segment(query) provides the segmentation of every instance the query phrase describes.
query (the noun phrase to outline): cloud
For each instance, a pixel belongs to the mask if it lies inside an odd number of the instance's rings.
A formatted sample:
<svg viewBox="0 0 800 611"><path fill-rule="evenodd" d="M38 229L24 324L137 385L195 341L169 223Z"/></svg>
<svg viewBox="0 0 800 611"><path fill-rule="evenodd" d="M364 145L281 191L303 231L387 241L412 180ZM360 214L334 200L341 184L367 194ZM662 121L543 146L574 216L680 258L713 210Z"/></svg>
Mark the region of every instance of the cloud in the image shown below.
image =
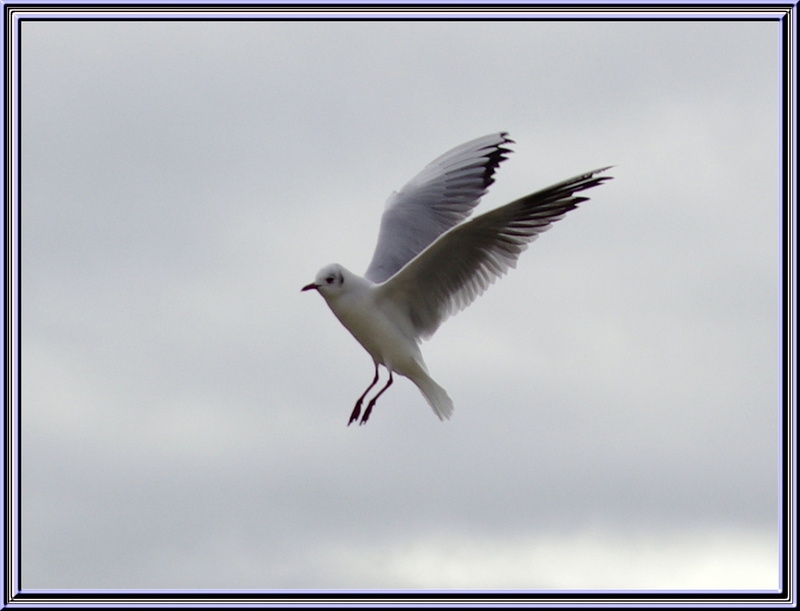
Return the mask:
<svg viewBox="0 0 800 611"><path fill-rule="evenodd" d="M452 590L553 590L564 591L587 590L776 590L777 543L770 533L719 528L710 528L693 532L617 533L587 530L571 533L560 532L510 539L497 539L432 536L395 545L388 549L344 547L329 556L329 567L349 567L332 581L351 583L350 587Z"/></svg>

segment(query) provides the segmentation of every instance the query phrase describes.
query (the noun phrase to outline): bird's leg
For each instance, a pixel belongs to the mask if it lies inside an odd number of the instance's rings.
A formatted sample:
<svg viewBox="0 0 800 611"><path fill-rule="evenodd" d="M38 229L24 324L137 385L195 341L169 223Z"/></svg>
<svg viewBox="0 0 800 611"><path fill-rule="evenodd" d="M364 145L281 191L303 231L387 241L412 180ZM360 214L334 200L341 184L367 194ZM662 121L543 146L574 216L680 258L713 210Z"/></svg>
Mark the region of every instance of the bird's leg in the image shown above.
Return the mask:
<svg viewBox="0 0 800 611"><path fill-rule="evenodd" d="M387 383L375 396L368 404L367 408L359 424L361 425L365 424L368 419L371 412L377 400L389 387L393 382L392 370L389 368L389 379Z"/></svg>
<svg viewBox="0 0 800 611"><path fill-rule="evenodd" d="M376 384L378 382L379 376L378 364L375 362L375 377L370 385L359 398L356 403L353 411L351 414L348 424L348 426L358 419L360 414L363 401L367 394Z"/></svg>

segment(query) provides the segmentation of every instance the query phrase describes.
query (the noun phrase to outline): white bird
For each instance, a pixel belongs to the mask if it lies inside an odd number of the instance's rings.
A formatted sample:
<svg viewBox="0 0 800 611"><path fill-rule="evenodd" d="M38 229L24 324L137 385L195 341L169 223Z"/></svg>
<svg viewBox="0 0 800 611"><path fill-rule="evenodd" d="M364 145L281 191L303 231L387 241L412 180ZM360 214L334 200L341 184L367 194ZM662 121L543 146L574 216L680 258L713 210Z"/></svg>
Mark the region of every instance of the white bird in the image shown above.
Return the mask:
<svg viewBox="0 0 800 611"><path fill-rule="evenodd" d="M440 420L451 418L454 404L445 390L430 377L419 348L420 340L430 338L445 319L468 306L511 267L515 267L518 256L541 233L587 198L573 195L612 178L595 176L609 167L581 174L464 222L494 181L493 173L511 150L506 145L513 143L504 131L467 142L434 160L400 190L388 198L382 217L376 250L363 278L334 263L319 271L315 280L300 290L317 289L341 323L370 354L375 364L375 378L357 401L347 426L358 419L365 396L379 381L379 364L390 372L387 384L370 400L359 424L365 424L378 398L391 386L395 372L414 381Z"/></svg>

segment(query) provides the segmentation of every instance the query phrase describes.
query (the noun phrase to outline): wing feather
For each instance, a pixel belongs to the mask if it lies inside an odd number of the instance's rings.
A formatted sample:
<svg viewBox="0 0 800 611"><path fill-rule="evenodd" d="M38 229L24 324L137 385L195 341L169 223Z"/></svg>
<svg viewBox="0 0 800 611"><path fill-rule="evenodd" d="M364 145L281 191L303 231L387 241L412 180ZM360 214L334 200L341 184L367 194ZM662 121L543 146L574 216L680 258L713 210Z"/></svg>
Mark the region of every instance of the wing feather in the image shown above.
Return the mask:
<svg viewBox="0 0 800 611"><path fill-rule="evenodd" d="M610 176L596 176L609 168L602 168L570 179L529 195L456 226L443 234L387 281L378 287L378 299L398 310L411 322L413 335L428 339L445 319L468 306L498 278L514 267L519 256L537 236L588 198L574 194L611 180Z"/></svg>
<svg viewBox="0 0 800 611"><path fill-rule="evenodd" d="M513 142L504 131L473 140L452 149L429 164L400 190L389 197L382 217L376 250L364 277L378 284L389 278L444 232L467 218L492 183L495 170L511 150L505 146Z"/></svg>

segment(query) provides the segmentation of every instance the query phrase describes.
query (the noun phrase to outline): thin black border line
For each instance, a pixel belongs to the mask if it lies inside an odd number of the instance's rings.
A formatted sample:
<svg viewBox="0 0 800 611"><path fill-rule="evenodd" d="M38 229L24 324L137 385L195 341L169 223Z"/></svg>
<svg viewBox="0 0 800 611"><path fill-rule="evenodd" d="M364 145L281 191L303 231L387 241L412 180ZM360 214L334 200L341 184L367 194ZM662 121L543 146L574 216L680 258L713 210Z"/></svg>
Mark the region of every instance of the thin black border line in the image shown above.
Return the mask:
<svg viewBox="0 0 800 611"><path fill-rule="evenodd" d="M560 13L552 19L598 21L627 19L631 13L644 20L662 19L657 13L682 11L683 15L665 19L685 21L704 20L717 21L726 20L733 14L742 13L742 21L779 20L793 9L792 2L748 3L725 2L700 4L678 3L646 4L638 3L590 4L549 3L545 4L517 3L491 4L477 3L471 4L378 4L374 3L354 4L242 4L115 4L112 9L100 4L62 4L50 3L32 4L6 3L5 10L26 14L24 19L33 18L36 13L65 13L56 17L45 18L54 21L69 20L71 14L94 20L138 20L130 16L112 17L113 13L173 13L159 17L141 17L145 20L183 21L236 20L281 20L284 14L297 15L297 20L336 20L343 19L348 21L425 19L446 20L534 20L539 17L521 18L520 13L537 14ZM580 13L595 12L599 14L581 18ZM252 13L272 13L260 19ZM402 18L402 13L420 13L407 18ZM210 16L184 16L203 12ZM248 13L240 17L234 17L234 13ZM101 13L107 13L103 18L97 17ZM91 14L86 17L82 16L83 12ZM364 17L355 13L369 14ZM710 13L704 18L701 13Z"/></svg>
<svg viewBox="0 0 800 611"><path fill-rule="evenodd" d="M18 103L20 103L20 107L18 109L18 114L20 124L21 122L21 91L19 87L17 92L18 98ZM17 167L18 175L18 181L21 177L21 163L22 162L18 161L18 169ZM18 142L18 147L20 156L18 160L21 160L21 137ZM21 195L21 179L17 187L18 191ZM18 61L21 66L21 52L18 56ZM20 461L18 464L21 472L21 453L19 457ZM21 301L21 290L18 294L18 301ZM101 595L96 596L91 596L91 598L97 598L101 596ZM170 600L176 597L174 596L169 596ZM21 252L21 242L19 242L19 247ZM21 29L21 20L18 27ZM18 258L18 267L20 263L20 261ZM20 274L19 279L21 283L21 276ZM19 73L21 77L21 69ZM383 595L379 598L383 599ZM20 321L20 328L21 326L21 319ZM21 197L20 198L20 205L21 203ZM20 343L20 349L21 347L21 341ZM17 474L21 476L21 473ZM21 314L21 309L19 313ZM19 376L19 369L18 374ZM21 204L20 207L21 209ZM180 595L175 595L178 596Z"/></svg>
<svg viewBox="0 0 800 611"><path fill-rule="evenodd" d="M408 16L392 15L372 15L350 18L331 14L310 16L295 13L289 14L265 16L236 16L220 15L215 17L167 16L108 16L98 17L91 14L79 14L60 17L38 16L34 13L19 18L20 21L37 21L52 22L75 21L130 22L208 22L221 20L233 22L362 22L453 22L455 17L438 14L434 15L417 14ZM651 16L627 13L614 16L595 16L589 17L573 16L563 13L553 14L542 11L541 14L527 16L492 14L467 14L458 16L458 21L469 22L620 22L648 22L656 20L663 22L740 22L747 23L780 21L783 17L777 10L774 15L766 14L755 16L741 15L735 12L719 17L704 14L695 16L675 17L665 15Z"/></svg>
<svg viewBox="0 0 800 611"><path fill-rule="evenodd" d="M17 293L17 337L18 347L17 354L19 360L17 366L17 399L19 403L19 410L17 417L18 436L17 441L17 482L18 488L16 492L17 510L17 537L18 547L17 551L16 584L18 594L23 591L22 582L22 477L23 473L22 468L23 455L22 450L23 435L22 420L23 413L22 406L22 328L22 183L22 22L18 20L17 29L17 105L17 176L16 193L18 198L17 203Z"/></svg>
<svg viewBox="0 0 800 611"><path fill-rule="evenodd" d="M584 3L580 4L558 3L534 4L525 2L489 4L482 2L469 3L407 4L389 3L317 4L265 4L261 3L213 4L209 3L193 4L114 4L111 8L87 3L63 5L51 3L36 4L24 11L22 3L7 4L8 9L25 14L17 19L55 21L86 20L113 21L344 21L569 21L720 21L781 21L792 10L794 3L747 3L727 2L695 4L665 3L657 4L627 3L599 4ZM136 13L170 13L170 15L137 17ZM37 13L64 13L54 17L36 17ZM660 13L681 12L680 17ZM207 16L191 16L204 11ZM581 13L596 13L582 18ZM133 13L114 17L115 13ZM404 18L403 13L415 13ZM247 13L241 16L235 13Z"/></svg>
<svg viewBox="0 0 800 611"><path fill-rule="evenodd" d="M792 533L792 518L786 509L791 504L789 478L793 473L789 458L791 451L789 439L792 434L792 408L790 402L790 369L785 369L781 399L785 407L782 422L783 431L781 448L782 452L780 465L784 473L781 489L783 516L779 521L784 537L784 561L781 567L781 580L785 589L792 574L788 569L793 560L787 544ZM782 75L783 103L781 120L784 127L786 136L783 145L782 163L786 173L782 184L783 200L783 219L791 219L791 196L792 170L789 165L791 156L791 144L788 130L791 126L792 109L787 101L791 95L789 77L792 64L783 66ZM783 285L782 290L785 305L782 319L783 343L782 350L784 363L791 364L789 335L786 331L792 327L789 323L791 305L790 280L784 267ZM782 237L782 255L784 266L792 264L788 256L791 246L791 224L784 222L784 231ZM784 49L791 50L791 21L784 18L782 32L783 36L782 43ZM792 62L791 53L784 53L783 63Z"/></svg>
<svg viewBox="0 0 800 611"><path fill-rule="evenodd" d="M782 399L784 407L781 466L785 471L782 483L783 502L780 507L784 513L781 520L784 538L784 561L782 567L782 586L785 590L795 575L790 569L796 562L788 542L795 541L796 499L789 496L796 493L796 486L792 488L791 483L796 475L796 467L792 462L792 442L796 443L796 431L794 425L793 411L797 405L793 404L792 377L794 373L791 341L793 328L792 321L792 305L796 306L792 289L793 254L792 229L797 229L792 221L792 207L795 190L796 169L792 161L796 141L790 140L795 131L797 82L792 83L790 79L796 69L796 49L791 45L794 41L792 27L797 25L787 16L782 25L784 57L782 75L782 122L784 133L782 164L785 172L783 189L784 223L782 258L784 262L783 279L783 359L785 364ZM790 515L790 507L794 507L795 515Z"/></svg>
<svg viewBox="0 0 800 611"><path fill-rule="evenodd" d="M3 61L3 133L4 137L3 148L3 195L4 203L3 226L3 256L3 274L4 278L3 289L3 337L4 341L3 350L3 395L4 403L3 426L3 518L3 559L2 563L3 575L3 605L10 599L6 575L11 564L10 528L10 517L8 509L10 500L10 482L7 476L7 468L11 463L9 452L9 429L8 416L13 408L10 393L9 373L12 354L10 327L11 304L10 277L8 266L11 259L11 242L9 238L11 229L10 208L12 200L9 191L8 169L9 165L9 150L11 145L10 130L10 105L8 101L10 76L7 67L8 61ZM8 25L10 18L9 11L3 10L3 47L4 59L10 55L8 51L9 46Z"/></svg>
<svg viewBox="0 0 800 611"><path fill-rule="evenodd" d="M4 203L3 220L3 328L3 397L4 407L2 431L3 435L3 551L2 569L3 573L3 605L10 599L10 594L7 590L7 570L10 565L11 546L7 544L9 540L8 526L9 522L9 484L6 470L11 461L8 452L8 429L7 416L11 410L11 398L9 392L8 370L12 352L9 329L11 308L10 303L10 278L8 272L8 263L10 259L10 242L8 238L11 224L8 211L12 201L8 189L8 150L11 140L9 135L10 129L9 105L7 101L9 89L9 77L7 68L8 46L8 24L10 17L9 11L3 10L3 52L4 56L3 69L3 196Z"/></svg>
<svg viewBox="0 0 800 611"><path fill-rule="evenodd" d="M61 11L65 12L87 10L98 12L184 11L190 13L209 12L207 13L244 11L251 12L325 12L338 13L356 18L355 12L384 12L441 11L455 13L476 12L491 13L508 11L521 12L557 10L579 12L593 11L602 12L625 11L655 12L663 10L691 12L706 11L720 13L737 10L750 13L762 11L791 11L796 3L788 1L778 2L719 1L715 2L656 2L650 3L638 1L624 2L586 2L582 3L562 2L537 3L522 0L518 2L493 3L484 1L439 3L370 2L358 3L335 2L325 3L299 2L295 3L243 2L238 3L200 2L184 3L122 2L118 3L64 2L4 2L4 8L12 12L45 11Z"/></svg>
<svg viewBox="0 0 800 611"><path fill-rule="evenodd" d="M67 603L78 604L103 601L132 602L167 602L192 601L196 603L230 601L232 596L237 596L240 600L292 604L303 604L302 600L330 600L335 591L288 591L274 590L253 592L249 591L222 591L206 592L194 590L190 591L167 591L152 595L141 595L140 591L120 591L92 592L76 591L71 593L43 591L24 593L21 586L21 570L17 571L19 592L13 599L20 602L61 601ZM412 599L414 603L435 602L452 599L453 594L466 594L465 598L459 599L459 604L464 604L472 601L476 604L489 601L496 601L498 595L523 595L523 598L515 598L511 605L574 600L576 592L580 594L580 600L591 601L583 598L589 594L593 600L615 601L609 604L621 604L628 607L632 603L671 599L677 602L687 602L684 594L691 594L693 598L689 601L718 601L730 604L732 600L715 592L701 591L697 592L687 591L656 593L629 591L633 598L614 599L614 595L622 592L600 591L542 592L544 598L535 591L509 591L499 590L487 592L461 591L404 591L405 595L412 593L421 594L421 598ZM783 206L791 221L792 170L790 165L792 148L788 130L791 126L793 108L788 102L792 101L790 86L790 71L794 66L791 55L791 21L788 14L782 18L782 49L784 53L783 63L791 63L782 70L782 83L783 89L781 93L782 119L784 129L783 152L782 157L783 165L781 169L785 170ZM22 184L21 131L22 114L21 99L22 56L21 49L21 35L22 21L28 18L19 18L17 22L17 66L18 72L17 107L17 150L18 154L17 163L18 220L17 237L17 267L19 288L17 292L18 318L19 365L17 370L18 392L21 407L21 287L22 283L21 266L21 188ZM398 601L398 593L394 591L381 591L363 590L343 593L344 598L339 598L329 604L333 606L356 605L361 606L375 602ZM737 593L739 599L751 601L784 600L780 595L788 593L787 589L790 585L788 566L792 559L788 553L789 549L786 545L784 551L783 575L784 579L779 592L747 592ZM783 375L782 395L787 411L784 426L785 431L782 435L782 457L786 459L790 453L789 434L792 430L788 425L792 424L791 406L786 399L792 399L788 369L784 368ZM784 223L784 231L781 237L783 243L782 250L789 269L784 270L782 281L784 292L784 304L789 305L792 295L787 291L792 282L787 273L791 268L792 261L785 258L787 254L791 254L791 223ZM13 75L8 69L8 60L3 69L8 72L4 87L4 110L6 110L6 127L10 128L9 122L12 118L7 107L11 88L10 81ZM788 333L783 333L783 344L784 364L790 364L790 339ZM784 494L789 495L789 475L794 473L790 464L784 460L787 470L782 482ZM4 184L7 196L12 195L13 186L8 178L8 169L11 159L6 159L6 171L4 171ZM791 330L790 308L783 308L784 330ZM18 511L18 541L21 543L21 494L17 494ZM788 528L783 531L785 541L790 533L791 517L784 510L783 521ZM21 483L21 435L18 441L18 464L17 475ZM21 568L21 544L18 551L19 568ZM269 592L284 595L277 599L270 596ZM9 281L14 278L7 278L5 290L10 291ZM10 235L14 227L7 227L6 236ZM18 419L19 434L21 432L21 413ZM11 16L7 9L4 15L4 20ZM4 381L10 366L9 362L4 373ZM445 5L445 8L458 9L458 6ZM6 249L7 255L12 244L7 242ZM219 15L216 20L231 20ZM65 10L64 5L55 5L58 9ZM4 491L4 497L10 492L7 487ZM353 9L362 9L364 6L356 5ZM329 10L330 6L322 5L322 9ZM10 50L10 43L6 40L6 48ZM103 8L89 5L96 10ZM681 20L697 20L690 17ZM6 355L11 356L7 346ZM563 20L574 20L562 16ZM9 144L4 150L10 151ZM514 4L514 8L524 8ZM14 132L5 134L7 138ZM10 222L10 217L6 214L6 219ZM7 317L8 324L13 319ZM8 332L7 324L3 331ZM686 8L678 4L677 8ZM786 501L792 500L785 496ZM259 8L272 8L260 6ZM594 21L598 19L586 19Z"/></svg>
<svg viewBox="0 0 800 611"><path fill-rule="evenodd" d="M789 429L786 424L791 421L790 409L785 410L782 426L783 430L781 447L782 451L780 460L781 470L785 472L781 482L781 496L784 501L788 498L788 460L789 452L787 440ZM780 568L780 582L784 589L789 577L788 568L790 561L786 546L784 543L784 561ZM789 38L789 25L788 20L784 19L782 25L782 45L785 50L790 45ZM790 207L788 188L788 181L784 180L783 193L784 217L788 216ZM782 164L788 171L789 149L789 137L783 141ZM782 251L784 261L787 261L786 253L789 243L788 234L789 228L788 224L784 224ZM779 521L785 540L789 530L789 522L785 509ZM782 350L784 362L788 362L789 338L788 333L783 333ZM788 409L788 380L784 379L781 395L782 402ZM781 121L784 126L789 127L789 113L788 104L783 104ZM788 92L788 69L783 69L782 74L782 81L781 86L784 93ZM788 277L784 273L782 294L786 296L788 292ZM787 329L788 308L785 308L781 328Z"/></svg>
<svg viewBox="0 0 800 611"><path fill-rule="evenodd" d="M21 354L21 282L22 278L21 273L21 167L21 140L22 142L21 133L22 111L21 102L21 86L17 87L17 101L19 105L17 110L18 124L18 140L17 144L18 152L17 178L18 178L17 190L19 194L18 207L19 220L18 239L18 258L17 262L19 275L18 280L20 287L17 296L20 309L18 312L19 342L20 356ZM21 67L21 29L22 20L18 20L18 54L17 58L18 68L18 79L21 81L22 72ZM18 541L21 543L21 495L17 496L19 514L18 515ZM18 474L19 480L21 483L21 434L18 443ZM19 581L18 586L20 594L17 598L21 601L28 597L22 596L21 577L21 570L17 573ZM17 371L19 384L18 391L21 405L21 366ZM89 600L94 599L103 598L103 595L99 594L90 596ZM17 553L21 568L21 544ZM18 421L19 432L21 433L21 414L19 414ZM177 594L173 596L168 596L168 599L175 599L181 595ZM784 341L788 342L788 337L784 336ZM785 70L784 72L784 81L787 78ZM381 595L379 599L383 600L386 598ZM646 596L645 599L650 599L652 596ZM259 598L262 595L254 595ZM164 600L160 596L158 600ZM479 598L483 599L486 597L482 596ZM784 485L787 483L784 478ZM218 595L212 598L217 599ZM436 599L441 598L436 595ZM783 31L786 32L786 26ZM784 572L786 566L784 563ZM557 597L561 599L562 595Z"/></svg>

